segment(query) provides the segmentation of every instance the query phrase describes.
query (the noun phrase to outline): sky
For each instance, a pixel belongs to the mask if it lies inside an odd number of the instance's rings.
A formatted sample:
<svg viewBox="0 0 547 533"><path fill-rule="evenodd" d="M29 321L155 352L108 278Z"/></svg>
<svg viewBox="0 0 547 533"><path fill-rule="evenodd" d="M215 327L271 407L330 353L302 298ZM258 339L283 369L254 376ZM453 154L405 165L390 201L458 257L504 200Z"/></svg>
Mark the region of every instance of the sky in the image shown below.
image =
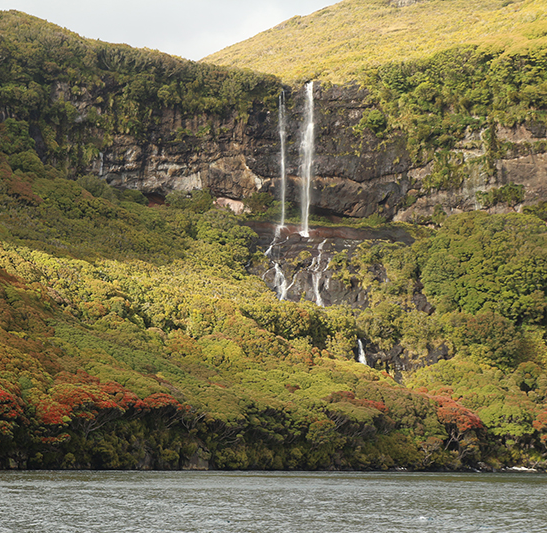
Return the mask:
<svg viewBox="0 0 547 533"><path fill-rule="evenodd" d="M135 47L146 47L193 60L198 60L214 52L251 37L296 15L306 15L335 3L340 0L0 0L0 10L16 9L49 21L86 37L112 43L125 43Z"/></svg>

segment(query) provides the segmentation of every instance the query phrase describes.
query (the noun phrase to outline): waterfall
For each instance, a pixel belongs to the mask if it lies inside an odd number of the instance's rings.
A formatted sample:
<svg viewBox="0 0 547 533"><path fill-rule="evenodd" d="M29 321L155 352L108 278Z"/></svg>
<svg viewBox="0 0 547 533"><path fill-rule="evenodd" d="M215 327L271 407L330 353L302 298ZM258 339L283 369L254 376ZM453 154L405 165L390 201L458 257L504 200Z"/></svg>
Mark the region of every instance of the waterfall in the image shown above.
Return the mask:
<svg viewBox="0 0 547 533"><path fill-rule="evenodd" d="M300 234L304 237L309 237L309 214L310 200L311 178L314 154L314 112L313 89L313 82L309 82L306 86L306 103L304 117L304 129L302 139L301 148L302 170L301 168L302 186L301 208L302 210L302 228Z"/></svg>
<svg viewBox="0 0 547 533"><path fill-rule="evenodd" d="M274 271L274 276L273 285L279 300L285 300L288 292L295 283L294 277L289 285L288 283L279 261L279 254L280 248L278 248L290 239L288 237L284 240L280 242L278 233L279 225L276 229L276 234L265 253L266 257L269 259L271 267L262 275L263 281L270 272Z"/></svg>
<svg viewBox="0 0 547 533"><path fill-rule="evenodd" d="M288 287L286 278L278 262L274 263L275 275L274 284L279 300L283 300L286 298L288 290L291 288L292 284Z"/></svg>
<svg viewBox="0 0 547 533"><path fill-rule="evenodd" d="M358 362L363 364L368 365L366 358L364 347L362 339L358 339L357 344L358 342Z"/></svg>
<svg viewBox="0 0 547 533"><path fill-rule="evenodd" d="M284 227L285 222L286 184L286 118L285 97L285 93L283 90L279 97L279 132L281 153L280 154L281 194L281 217L280 224L276 230L276 232L280 233L280 229Z"/></svg>
<svg viewBox="0 0 547 533"><path fill-rule="evenodd" d="M330 259L327 263L326 266L322 267L323 248L327 240L325 238L318 246L318 255L313 259L309 269L312 274L312 284L314 292L315 300L316 304L324 308L324 303L321 296L320 285L321 278L323 273L327 270L330 263Z"/></svg>
<svg viewBox="0 0 547 533"><path fill-rule="evenodd" d="M274 288L278 298L281 301L286 299L288 291L291 289L294 284L294 278L290 284L287 283L287 280L279 263L273 260L273 267L269 269L263 274L262 279L264 280L269 273L273 270L274 272Z"/></svg>

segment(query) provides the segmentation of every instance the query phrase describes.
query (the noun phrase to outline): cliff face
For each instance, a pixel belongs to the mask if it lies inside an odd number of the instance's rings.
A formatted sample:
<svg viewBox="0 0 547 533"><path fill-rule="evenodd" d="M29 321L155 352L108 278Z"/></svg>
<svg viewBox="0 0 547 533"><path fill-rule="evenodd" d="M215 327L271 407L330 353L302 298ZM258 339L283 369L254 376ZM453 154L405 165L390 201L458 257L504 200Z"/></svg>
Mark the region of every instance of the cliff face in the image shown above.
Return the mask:
<svg viewBox="0 0 547 533"><path fill-rule="evenodd" d="M250 273L259 276L280 299L294 302L311 301L320 306L341 305L362 310L374 303L373 284L385 284L389 279L384 265L376 264L368 268L367 281L363 281L363 274L352 262L363 242L369 245L388 242L409 245L415 241L403 228L390 227L359 229L347 227L315 227L310 232L309 238L302 237L298 232L299 228L289 224L279 231L271 223L251 221L247 223L258 235L255 246L265 253L262 260L256 259L248 266ZM453 357L453 353L446 344L428 345L421 355L397 342L389 351L362 338L355 349L355 359L372 367L389 369L397 380L402 379L403 373ZM418 281L408 302L411 307L429 316L435 309L422 292L423 286Z"/></svg>
<svg viewBox="0 0 547 533"><path fill-rule="evenodd" d="M483 208L493 212L513 210L547 198L547 154L543 153L546 136L545 129L531 124L510 129L498 127L494 134L505 149L488 169L486 164L487 130L470 133L455 146L454 153L461 158L459 168L465 177L457 187L445 190L424 187L424 181L434 170L432 162L419 166L412 164L403 134L392 134L385 139L378 138L372 131L358 126L364 114L372 109L366 102L366 91L355 86L323 88L317 83L314 88L315 134L314 178L312 182L311 209L318 213L364 218L378 212L388 219L410 221L431 216L438 205L446 214ZM277 112L256 104L248 116L239 118L236 113L222 117L203 114L186 118L172 108L165 108L141 139L128 135L114 135L109 147L92 160L87 169L116 187L138 189L146 194L166 196L169 192L208 188L214 196L238 199L248 197L254 192L267 192L278 198L280 194L280 153ZM304 90L287 95L287 199L298 204L300 200L300 141L303 124ZM511 202L482 202L479 195L507 184L522 185L522 194ZM75 103L85 115L85 101Z"/></svg>
<svg viewBox="0 0 547 533"><path fill-rule="evenodd" d="M166 195L170 192L207 188L216 196L240 199L250 196L253 192L267 192L279 198L280 153L277 114L257 105L245 121L234 114L225 118L203 115L185 118L172 109L165 109L157 126L149 131L145 141L128 135L115 135L110 146L91 162L88 171L95 173L114 186L141 190L145 194ZM317 84L314 91L315 105L315 143L314 177L312 185L312 209L319 212L356 217L366 217L380 210L390 217L397 213L397 206L409 188L408 179L404 175L410 168L410 161L405 149L404 137L382 144L371 131L359 136L353 130L360 121L367 106L363 102L367 93L355 87L323 89ZM291 95L288 102L287 200L300 203L300 140L303 121L303 90Z"/></svg>

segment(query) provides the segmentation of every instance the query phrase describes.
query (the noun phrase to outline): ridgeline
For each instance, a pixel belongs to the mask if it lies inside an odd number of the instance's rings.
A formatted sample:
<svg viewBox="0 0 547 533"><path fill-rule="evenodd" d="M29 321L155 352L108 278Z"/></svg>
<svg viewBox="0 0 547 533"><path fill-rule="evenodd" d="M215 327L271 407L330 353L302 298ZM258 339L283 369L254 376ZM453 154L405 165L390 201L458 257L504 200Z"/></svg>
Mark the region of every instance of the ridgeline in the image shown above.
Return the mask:
<svg viewBox="0 0 547 533"><path fill-rule="evenodd" d="M362 80L365 72L389 63L425 59L444 51L470 45L496 54L502 51L509 56L545 47L547 26L547 8L544 2L535 0L345 0L303 17L297 16L251 38L205 57L204 61L221 65L251 69L276 75L289 83L300 83L314 79L339 84Z"/></svg>

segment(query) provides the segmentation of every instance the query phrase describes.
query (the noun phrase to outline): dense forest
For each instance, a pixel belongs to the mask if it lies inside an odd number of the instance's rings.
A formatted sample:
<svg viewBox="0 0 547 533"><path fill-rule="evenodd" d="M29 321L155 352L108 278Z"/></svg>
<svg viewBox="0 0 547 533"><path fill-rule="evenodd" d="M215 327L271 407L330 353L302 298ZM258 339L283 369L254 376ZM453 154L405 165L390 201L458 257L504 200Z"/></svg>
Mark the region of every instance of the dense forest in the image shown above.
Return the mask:
<svg viewBox="0 0 547 533"><path fill-rule="evenodd" d="M410 245L385 241L364 241L352 257L340 252L329 265L338 279L367 288L367 305L357 309L342 305L323 308L308 302L279 301L261 279L248 273L248 266L265 259L246 220L279 212L275 201L255 196L247 201L250 213L239 216L213 206L213 197L205 190L188 195L173 194L164 205L153 205L137 190L118 190L84 171L87 159L108 142L108 132L143 133L161 105L175 105L185 113L223 113L236 108L242 120L253 105L274 106L281 83L273 77L173 59L160 53L85 40L16 12L0 14L0 308L0 468L62 468L387 469L497 469L514 466L547 469L547 299L547 209L543 203L519 213L489 215L480 211L450 216L439 210L427 225L404 225L415 241ZM389 365L374 367L355 362L358 340L386 353L398 346L414 360L413 370L395 373ZM83 117L56 92L61 81L74 93L95 85L104 88L96 115ZM381 134L386 126L378 115L362 125ZM445 358L431 365L430 352L442 348ZM417 305L415 295L427 298L429 306ZM426 81L403 81L418 90ZM107 135L96 136L96 123Z"/></svg>
<svg viewBox="0 0 547 533"><path fill-rule="evenodd" d="M247 69L231 69L193 62L148 49L136 49L126 45L115 45L83 38L65 29L17 11L0 11L0 117L28 121L31 135L35 141L33 148L43 161L51 163L65 176L73 177L83 173L93 159L112 144L115 135L129 135L138 142L149 141L150 132L160 124L165 108L175 108L182 117L206 116L210 118L234 115L244 121L255 102L275 108L281 83L272 76L257 74ZM193 132L181 127L170 132L167 143L186 143L191 151L211 129L210 120Z"/></svg>

